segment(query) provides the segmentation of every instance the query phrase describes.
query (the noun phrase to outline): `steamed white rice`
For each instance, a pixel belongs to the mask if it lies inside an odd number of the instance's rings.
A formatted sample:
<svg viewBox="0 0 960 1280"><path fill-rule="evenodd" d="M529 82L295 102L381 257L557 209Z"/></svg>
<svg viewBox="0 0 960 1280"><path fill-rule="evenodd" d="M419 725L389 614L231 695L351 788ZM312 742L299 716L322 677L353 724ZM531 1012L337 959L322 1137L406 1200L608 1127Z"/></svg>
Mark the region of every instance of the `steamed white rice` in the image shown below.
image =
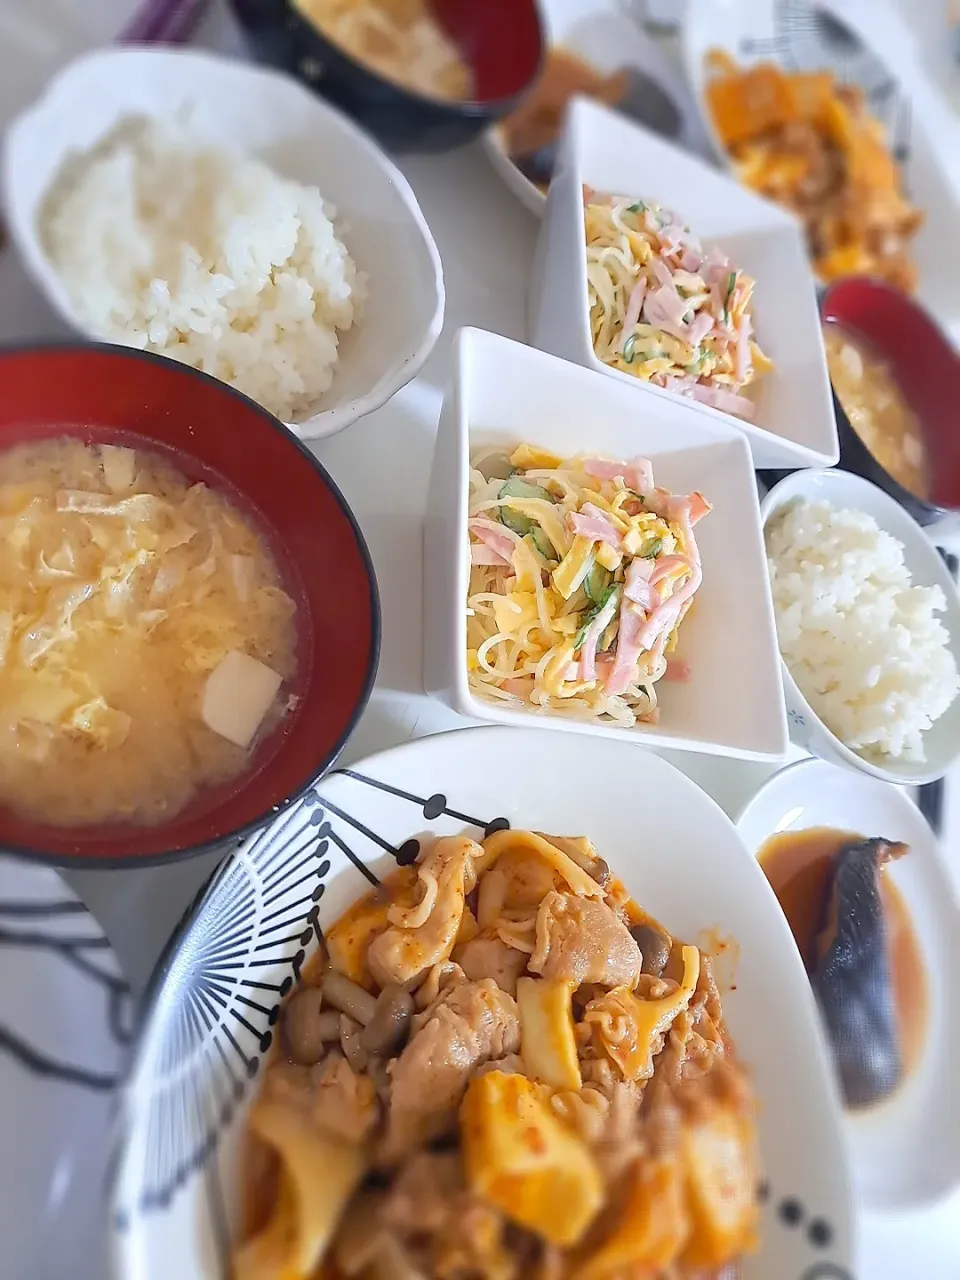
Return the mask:
<svg viewBox="0 0 960 1280"><path fill-rule="evenodd" d="M122 121L92 152L72 158L51 189L40 217L41 238L84 326L105 339L170 356L228 382L288 422L306 416L332 382L338 359L338 335L353 325L363 289L355 264L334 227L335 211L314 188L280 177L265 164L197 139L184 122L159 122L133 116Z"/></svg>
<svg viewBox="0 0 960 1280"><path fill-rule="evenodd" d="M834 508L823 502L797 502L768 522L766 540L780 650L797 686L829 729L853 750L909 762L924 761L922 734L948 707L960 688L956 662L948 647L950 635L936 615L947 606L941 587L913 586L900 543L864 512Z"/></svg>

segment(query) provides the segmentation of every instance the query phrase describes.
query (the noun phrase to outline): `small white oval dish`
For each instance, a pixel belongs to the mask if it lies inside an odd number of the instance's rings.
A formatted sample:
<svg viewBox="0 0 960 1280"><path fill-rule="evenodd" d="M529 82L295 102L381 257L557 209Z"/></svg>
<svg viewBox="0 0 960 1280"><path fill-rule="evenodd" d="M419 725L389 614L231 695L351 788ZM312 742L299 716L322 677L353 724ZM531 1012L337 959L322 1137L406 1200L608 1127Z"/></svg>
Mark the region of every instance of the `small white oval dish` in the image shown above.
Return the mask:
<svg viewBox="0 0 960 1280"><path fill-rule="evenodd" d="M933 834L917 808L903 791L866 776L852 776L822 761L806 759L775 774L741 812L736 826L748 848L755 854L772 834L824 826L909 844L911 850L884 870L899 890L910 915L920 945L928 984L927 1033L917 1064L890 1099L860 1113L847 1111L845 1129L859 1192L868 1206L888 1212L914 1209L942 1198L960 1184L960 1078L955 1067L960 1055L960 905Z"/></svg>
<svg viewBox="0 0 960 1280"><path fill-rule="evenodd" d="M342 336L332 385L310 411L289 427L302 439L327 437L383 405L421 369L440 334L444 310L443 274L438 250L411 187L390 159L356 125L290 77L238 61L192 51L127 48L101 51L76 60L52 80L42 96L11 124L3 145L2 178L6 217L12 238L30 274L62 317L83 332L70 299L41 242L37 218L47 191L71 153L88 150L123 118L133 115L168 120L183 112L201 138L265 161L282 175L316 187L336 208L338 228L357 267L367 277L367 294L359 320Z"/></svg>
<svg viewBox="0 0 960 1280"><path fill-rule="evenodd" d="M128 987L99 925L53 869L0 857L0 1179L0 1239L4 1240L0 1273L12 1280L102 1280L105 1268L103 1186L107 1170L110 1123L132 1036L133 1008Z"/></svg>
<svg viewBox="0 0 960 1280"><path fill-rule="evenodd" d="M944 594L947 609L938 615L949 633L951 651L960 667L960 596L948 570L926 533L895 499L864 478L840 469L795 471L772 487L760 505L764 530L776 513L797 500L829 502L833 507L859 510L873 516L880 528L894 537L904 546L904 560L914 586L939 586ZM960 693L945 712L923 735L925 763L868 758L848 748L825 724L797 686L783 658L781 663L790 737L795 745L830 762L893 783L918 786L943 776L960 754Z"/></svg>
<svg viewBox="0 0 960 1280"><path fill-rule="evenodd" d="M641 903L683 937L695 938L705 929L739 944L736 985L724 998L724 1013L740 1057L751 1070L759 1102L758 1127L764 1173L760 1252L744 1261L741 1280L852 1280L856 1227L841 1134L841 1117L810 990L786 924L760 869L719 807L679 771L651 753L625 751L614 742L498 727L462 730L423 738L332 773L301 803L227 859L186 921L160 968L126 1096L123 1137L114 1196L113 1266L117 1280L227 1280L231 1232L238 1222L241 1145L256 1078L273 1043L278 1006L332 922L378 878L416 855L421 838L467 831L474 836L506 826L587 834Z"/></svg>
<svg viewBox="0 0 960 1280"><path fill-rule="evenodd" d="M665 54L663 46L643 29L627 5L618 0L541 0L540 9L545 28L548 60L554 48L572 54L602 76L635 70L652 79L669 98L679 117L678 143L698 154L712 157L712 145L700 117L699 108L679 68ZM537 217L543 217L547 196L514 162L507 150L501 123L487 130L483 137L483 145L494 168L514 195Z"/></svg>

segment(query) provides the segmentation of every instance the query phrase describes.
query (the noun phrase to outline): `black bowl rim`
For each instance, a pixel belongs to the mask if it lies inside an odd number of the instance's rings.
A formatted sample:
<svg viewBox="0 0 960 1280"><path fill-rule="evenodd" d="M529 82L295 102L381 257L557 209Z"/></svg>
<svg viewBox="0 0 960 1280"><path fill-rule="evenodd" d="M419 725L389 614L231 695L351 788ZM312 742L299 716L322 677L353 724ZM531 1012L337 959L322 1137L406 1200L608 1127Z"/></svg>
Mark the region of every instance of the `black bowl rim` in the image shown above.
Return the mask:
<svg viewBox="0 0 960 1280"><path fill-rule="evenodd" d="M378 583L368 545L357 520L339 488L320 461L293 432L254 400L211 375L162 355L108 342L54 339L0 345L0 369L5 358L39 352L70 353L98 352L110 356L161 363L175 373L182 373L214 387L221 393L237 400L257 413L269 428L282 434L312 468L329 490L352 530L364 565L369 591L371 618L371 642L366 673L358 702L343 732L331 751L289 795L266 812L242 825L196 845L179 846L160 853L144 855L107 855L94 857L65 853L54 854L28 847L0 844L0 854L55 868L75 870L125 870L171 864L218 851L224 852L273 820L299 800L334 765L361 718L371 695L378 671L382 637L382 617Z"/></svg>
<svg viewBox="0 0 960 1280"><path fill-rule="evenodd" d="M290 0L282 0L282 7L289 19L305 30L311 38L330 50L354 71L407 100L418 107L440 112L451 118L471 121L478 120L493 124L509 113L512 109L533 87L543 70L548 50L548 44L542 10L537 0L531 0L531 5L537 24L539 51L534 71L523 86L502 97L485 99L449 99L420 93L379 73L368 64L359 60L317 26ZM243 4L230 0L230 9L239 24L246 32L248 25L242 13ZM316 85L316 91L321 93L321 85ZM299 83L306 82L298 76Z"/></svg>
<svg viewBox="0 0 960 1280"><path fill-rule="evenodd" d="M865 474L865 478L883 488L917 520L917 511L924 517L918 523L928 523L960 512L960 508L945 507L917 495L907 489L885 469L865 443L853 425L834 386L831 376L830 382L837 418L860 445L873 467L874 475ZM832 283L823 292L818 304L821 327L832 324L852 332L869 346L869 340L854 327L824 315L824 309L833 287ZM842 469L853 470L849 463ZM845 281L833 282L839 284Z"/></svg>

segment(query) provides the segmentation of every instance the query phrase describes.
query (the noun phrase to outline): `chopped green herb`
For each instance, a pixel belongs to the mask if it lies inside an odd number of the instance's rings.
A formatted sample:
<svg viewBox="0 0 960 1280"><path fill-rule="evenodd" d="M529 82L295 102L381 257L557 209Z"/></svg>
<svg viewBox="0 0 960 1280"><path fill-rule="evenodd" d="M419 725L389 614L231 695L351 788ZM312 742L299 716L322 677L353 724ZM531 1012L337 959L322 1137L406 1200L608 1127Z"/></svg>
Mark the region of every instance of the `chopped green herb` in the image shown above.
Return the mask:
<svg viewBox="0 0 960 1280"><path fill-rule="evenodd" d="M624 342L622 353L624 361L629 364L633 362L634 356L634 351L636 340L636 334L630 334Z"/></svg>
<svg viewBox="0 0 960 1280"><path fill-rule="evenodd" d="M656 537L642 553L641 558L655 559L660 553L663 546L663 542L662 538Z"/></svg>
<svg viewBox="0 0 960 1280"><path fill-rule="evenodd" d="M643 201L638 201L630 206L629 205L627 211L633 213L641 213L645 212L647 207Z"/></svg>

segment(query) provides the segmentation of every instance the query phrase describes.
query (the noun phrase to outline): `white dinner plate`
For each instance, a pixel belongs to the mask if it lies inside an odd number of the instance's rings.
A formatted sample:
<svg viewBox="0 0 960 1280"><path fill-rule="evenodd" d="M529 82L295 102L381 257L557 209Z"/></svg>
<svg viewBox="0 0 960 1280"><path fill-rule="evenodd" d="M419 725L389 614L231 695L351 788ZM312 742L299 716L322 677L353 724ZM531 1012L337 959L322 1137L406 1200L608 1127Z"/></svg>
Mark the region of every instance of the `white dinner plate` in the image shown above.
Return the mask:
<svg viewBox="0 0 960 1280"><path fill-rule="evenodd" d="M954 331L960 323L960 254L945 252L945 246L955 244L960 204L936 138L930 135L892 69L867 45L865 31L855 29L840 14L844 6L825 0L696 0L687 5L683 32L684 54L688 78L696 93L719 158L728 159L714 130L705 104L705 57L712 48L726 50L741 66L774 61L788 70L831 70L839 81L862 86L871 112L886 128L889 143L902 168L907 195L924 212L924 223L910 245L919 272L916 296L943 328Z"/></svg>
<svg viewBox="0 0 960 1280"><path fill-rule="evenodd" d="M54 871L0 857L0 1223L0 1274L7 1280L102 1280L104 1269L104 1185L115 1091L127 1061L133 1013L128 989L100 927Z"/></svg>
<svg viewBox="0 0 960 1280"><path fill-rule="evenodd" d="M737 826L746 844L754 853L774 833L826 826L907 843L911 851L885 870L900 891L915 927L928 979L928 1026L922 1053L912 1072L889 1099L861 1113L847 1113L845 1128L859 1192L869 1206L887 1211L915 1208L941 1198L960 1185L960 1077L956 1066L960 1053L960 907L932 832L906 792L876 779L840 770L822 761L807 759L776 773L742 811Z"/></svg>
<svg viewBox="0 0 960 1280"><path fill-rule="evenodd" d="M271 1048L280 998L290 989L326 927L389 868L415 858L422 836L467 830L475 835L509 824L589 836L639 901L682 938L720 937L737 959L735 986L724 999L728 1023L757 1086L763 1175L762 1251L743 1265L742 1280L851 1280L854 1226L837 1098L825 1057L812 995L786 923L758 866L719 807L680 772L652 754L601 739L497 727L461 730L418 740L329 775L317 791L224 863L161 964L125 1100L113 1208L113 1274L129 1280L217 1280L228 1275L230 1232L237 1220L240 1142L259 1067Z"/></svg>

